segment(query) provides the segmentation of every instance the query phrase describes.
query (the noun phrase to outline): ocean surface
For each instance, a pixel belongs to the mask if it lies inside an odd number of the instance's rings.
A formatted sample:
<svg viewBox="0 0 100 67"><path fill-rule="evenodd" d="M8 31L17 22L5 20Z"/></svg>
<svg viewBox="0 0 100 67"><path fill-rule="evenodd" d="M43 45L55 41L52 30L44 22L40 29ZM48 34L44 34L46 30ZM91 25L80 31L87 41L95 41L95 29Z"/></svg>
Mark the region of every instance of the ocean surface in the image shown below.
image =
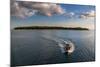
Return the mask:
<svg viewBox="0 0 100 67"><path fill-rule="evenodd" d="M12 30L11 33L11 65L14 66L18 66L33 65L50 64L62 63L66 63L81 62L95 61L95 37L93 29L92 31L88 30L90 31L83 30L85 31L81 30L83 31L77 30ZM65 41L70 40L74 43L75 49L73 53L69 55L62 53L62 52L59 46L60 39L64 40Z"/></svg>

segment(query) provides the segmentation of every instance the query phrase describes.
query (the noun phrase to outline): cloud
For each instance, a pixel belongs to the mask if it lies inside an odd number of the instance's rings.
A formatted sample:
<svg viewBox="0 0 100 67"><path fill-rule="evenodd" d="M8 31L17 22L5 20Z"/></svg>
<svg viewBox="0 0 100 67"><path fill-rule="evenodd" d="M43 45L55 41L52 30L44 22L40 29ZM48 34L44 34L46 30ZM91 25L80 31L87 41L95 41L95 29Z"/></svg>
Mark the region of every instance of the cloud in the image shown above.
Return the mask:
<svg viewBox="0 0 100 67"><path fill-rule="evenodd" d="M76 14L73 12L66 12L68 11L64 12L63 16L64 15L66 17L72 18L75 17Z"/></svg>
<svg viewBox="0 0 100 67"><path fill-rule="evenodd" d="M79 16L81 18L89 18L97 16L96 15L95 11L94 10L90 10L92 11L86 12L84 13Z"/></svg>
<svg viewBox="0 0 100 67"><path fill-rule="evenodd" d="M93 10L89 10L91 11L84 12L80 13L82 12L77 13L73 12L67 12L67 10L64 14L64 16L71 18L85 18L83 19L94 18L96 16L96 12Z"/></svg>
<svg viewBox="0 0 100 67"><path fill-rule="evenodd" d="M50 3L34 2L25 1L21 1L11 0L11 15L14 16L22 18L28 17L34 15L41 14L39 15L51 16L57 14L63 14L64 12L63 8L61 8L61 6L56 4Z"/></svg>

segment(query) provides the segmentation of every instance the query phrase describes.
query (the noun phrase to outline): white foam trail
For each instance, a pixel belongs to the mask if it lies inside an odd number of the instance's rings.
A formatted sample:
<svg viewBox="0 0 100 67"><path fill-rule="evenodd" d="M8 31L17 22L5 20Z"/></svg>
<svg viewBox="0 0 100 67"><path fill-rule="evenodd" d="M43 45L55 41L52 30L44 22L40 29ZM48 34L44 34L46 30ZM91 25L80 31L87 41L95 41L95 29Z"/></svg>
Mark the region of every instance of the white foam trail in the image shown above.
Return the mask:
<svg viewBox="0 0 100 67"><path fill-rule="evenodd" d="M59 46L62 53L65 53L64 46L65 45L63 45L59 43L58 42L58 46Z"/></svg>
<svg viewBox="0 0 100 67"><path fill-rule="evenodd" d="M64 53L66 52L64 48L65 48L66 45L64 45L69 43L71 48L69 48L71 49L67 51L70 53L71 53L75 50L75 46L74 45L70 40L66 40L66 41L62 39L59 39L55 37L47 36L46 35L44 36L43 37L49 40L51 40L55 41L60 48L61 52Z"/></svg>

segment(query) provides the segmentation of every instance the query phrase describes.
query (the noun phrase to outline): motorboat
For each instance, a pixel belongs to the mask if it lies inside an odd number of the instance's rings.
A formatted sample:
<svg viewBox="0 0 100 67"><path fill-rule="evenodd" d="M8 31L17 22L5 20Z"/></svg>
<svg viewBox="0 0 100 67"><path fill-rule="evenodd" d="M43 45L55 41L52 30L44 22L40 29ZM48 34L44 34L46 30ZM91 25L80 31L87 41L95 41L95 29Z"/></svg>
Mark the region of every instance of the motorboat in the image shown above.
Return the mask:
<svg viewBox="0 0 100 67"><path fill-rule="evenodd" d="M59 45L62 53L69 54L73 53L75 49L75 46L73 42L69 40L65 41L66 40L62 40L61 44L60 42Z"/></svg>

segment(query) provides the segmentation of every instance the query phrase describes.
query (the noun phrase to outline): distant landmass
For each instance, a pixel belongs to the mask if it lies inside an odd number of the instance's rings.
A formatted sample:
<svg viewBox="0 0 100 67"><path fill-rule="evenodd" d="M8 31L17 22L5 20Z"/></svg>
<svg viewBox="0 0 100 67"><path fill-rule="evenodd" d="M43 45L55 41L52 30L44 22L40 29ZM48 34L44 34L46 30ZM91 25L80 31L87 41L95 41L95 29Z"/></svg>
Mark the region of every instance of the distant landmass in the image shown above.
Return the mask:
<svg viewBox="0 0 100 67"><path fill-rule="evenodd" d="M14 30L29 30L40 29L44 30L45 29L55 29L60 30L58 29L67 30L90 30L88 28L76 27L61 27L49 26L26 26L22 27L15 27Z"/></svg>

